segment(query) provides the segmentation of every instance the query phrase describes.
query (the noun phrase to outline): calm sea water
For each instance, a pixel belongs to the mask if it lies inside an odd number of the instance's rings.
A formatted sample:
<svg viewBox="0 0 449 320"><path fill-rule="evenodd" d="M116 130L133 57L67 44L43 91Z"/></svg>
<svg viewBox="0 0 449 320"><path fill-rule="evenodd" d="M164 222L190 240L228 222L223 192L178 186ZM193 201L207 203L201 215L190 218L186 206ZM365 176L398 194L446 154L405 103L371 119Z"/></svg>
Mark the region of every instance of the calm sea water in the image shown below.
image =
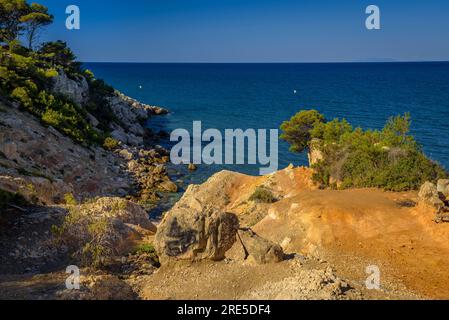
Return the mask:
<svg viewBox="0 0 449 320"><path fill-rule="evenodd" d="M449 168L449 63L442 63L302 64L108 64L90 63L86 64L95 74L126 94L146 103L165 107L173 112L168 116L153 118L149 127L170 131L177 128L191 129L193 120L201 120L204 128L224 129L229 128L257 128L276 129L284 121L300 110L314 108L325 114L328 119L336 117L345 118L355 126L381 129L389 116L410 112L413 119L412 132L423 147L428 156ZM184 178L192 182L200 182L215 172L224 168L254 175L258 174L258 167L250 166L201 166L199 171ZM290 153L286 143L280 141L279 152L279 164L281 169L291 163L298 165L306 164L306 156Z"/></svg>

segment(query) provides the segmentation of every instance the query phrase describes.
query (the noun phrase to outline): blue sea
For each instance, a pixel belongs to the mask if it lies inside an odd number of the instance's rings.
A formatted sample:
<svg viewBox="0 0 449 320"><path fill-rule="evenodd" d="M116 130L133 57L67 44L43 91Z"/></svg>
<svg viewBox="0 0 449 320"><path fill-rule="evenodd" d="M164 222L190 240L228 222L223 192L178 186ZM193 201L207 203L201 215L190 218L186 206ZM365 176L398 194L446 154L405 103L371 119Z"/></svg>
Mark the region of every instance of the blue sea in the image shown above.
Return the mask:
<svg viewBox="0 0 449 320"><path fill-rule="evenodd" d="M422 145L426 155L449 169L449 62L433 62L429 63L386 63L294 64L131 64L109 63L85 63L86 67L92 70L97 78L101 78L124 93L145 103L168 108L172 112L168 116L152 118L148 125L156 131L162 129L169 132L174 129L182 128L192 131L192 120L202 120L203 129L216 128L221 130L234 128L275 129L300 110L313 108L319 110L329 119L336 117L345 118L356 127L381 129L390 116L410 112L413 120L412 133ZM186 174L185 181L199 183L214 173L224 168L254 175L259 174L258 166L241 165L229 166L208 166L202 165L197 172ZM306 165L306 156L291 153L286 142L279 142L279 169L291 164Z"/></svg>

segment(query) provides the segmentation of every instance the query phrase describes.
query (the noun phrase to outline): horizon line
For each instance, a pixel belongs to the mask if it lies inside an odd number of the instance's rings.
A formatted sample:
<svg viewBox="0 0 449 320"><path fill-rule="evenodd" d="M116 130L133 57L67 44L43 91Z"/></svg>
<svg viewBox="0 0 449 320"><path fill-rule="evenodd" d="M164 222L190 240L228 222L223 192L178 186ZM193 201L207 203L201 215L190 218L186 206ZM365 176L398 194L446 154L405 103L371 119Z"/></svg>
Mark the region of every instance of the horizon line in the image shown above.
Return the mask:
<svg viewBox="0 0 449 320"><path fill-rule="evenodd" d="M302 62L200 62L172 62L168 61L164 62L138 61L133 62L127 61L80 61L83 63L103 63L126 64L364 64L381 64L392 63L390 64L399 63L434 63L449 62L449 60L396 60L398 61L392 60L394 61L333 61L335 62L330 61Z"/></svg>

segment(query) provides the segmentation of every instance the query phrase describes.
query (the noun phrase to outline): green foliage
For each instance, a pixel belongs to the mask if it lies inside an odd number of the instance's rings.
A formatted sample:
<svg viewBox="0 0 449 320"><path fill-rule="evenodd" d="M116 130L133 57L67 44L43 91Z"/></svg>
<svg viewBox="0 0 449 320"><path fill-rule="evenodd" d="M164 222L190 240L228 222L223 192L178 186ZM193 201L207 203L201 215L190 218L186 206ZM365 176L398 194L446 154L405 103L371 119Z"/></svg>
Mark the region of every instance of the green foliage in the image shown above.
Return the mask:
<svg viewBox="0 0 449 320"><path fill-rule="evenodd" d="M250 201L254 201L258 203L273 203L277 201L276 197L275 197L271 191L263 187L257 187L255 191L251 196L249 199Z"/></svg>
<svg viewBox="0 0 449 320"><path fill-rule="evenodd" d="M35 101L34 107L30 111L40 116L44 124L51 126L68 136L72 138L75 142L91 144L94 143L99 143L102 141L102 137L91 126L86 119L86 114L84 110L72 102L63 97L57 97L44 91L40 92Z"/></svg>
<svg viewBox="0 0 449 320"><path fill-rule="evenodd" d="M33 102L31 98L30 97L28 89L23 87L18 87L12 91L11 96L14 99L20 102L24 107L29 108L33 106Z"/></svg>
<svg viewBox="0 0 449 320"><path fill-rule="evenodd" d="M48 8L40 4L32 3L29 7L28 13L20 18L19 21L23 24L23 28L26 32L27 37L28 41L28 48L32 49L34 42L39 30L44 27L52 23L53 21L53 16L48 13Z"/></svg>
<svg viewBox="0 0 449 320"><path fill-rule="evenodd" d="M81 143L91 144L95 143L99 144L103 142L103 134L94 130L87 119L87 114L85 109L64 97L56 96L50 92L49 83L48 79L58 75L57 69L61 69L61 66L49 64L46 60L41 58L38 54L26 51L25 56L14 53L2 54L0 61L0 93L5 96L20 103L22 108L42 120L44 124L51 126L71 138L76 142ZM7 49L1 48L4 52Z"/></svg>
<svg viewBox="0 0 449 320"><path fill-rule="evenodd" d="M83 71L74 54L64 41L46 42L36 52L31 49L33 40L40 28L52 22L52 17L45 6L35 3L29 4L23 0L0 0L0 42L7 42L8 46L0 46L0 95L8 100L18 102L22 109L29 112L41 120L43 124L53 127L63 134L68 136L78 143L90 145L95 144L102 144L110 129L112 123L120 123L111 110L108 98L114 94L114 89L101 80L95 79L91 71ZM51 77L56 77L63 71L71 80L80 81L84 76L89 84L89 101L84 105L78 105L72 101L53 92ZM25 31L29 41L29 49L22 46L18 38ZM89 124L88 111L99 121L99 125L95 129Z"/></svg>
<svg viewBox="0 0 449 320"><path fill-rule="evenodd" d="M110 151L117 149L119 145L119 142L116 140L110 137L108 137L104 140L103 147L103 148L107 150L112 150Z"/></svg>
<svg viewBox="0 0 449 320"><path fill-rule="evenodd" d="M89 101L86 106L86 108L99 122L98 128L104 131L108 131L111 123L118 123L119 121L113 112L111 111L109 103L108 98L113 96L115 90L110 86L106 84L103 80L92 78L87 78L89 82Z"/></svg>
<svg viewBox="0 0 449 320"><path fill-rule="evenodd" d="M311 138L318 139L326 143L331 143L338 142L343 135L353 132L352 126L344 119L340 121L338 118L328 122L318 122L310 131Z"/></svg>
<svg viewBox="0 0 449 320"><path fill-rule="evenodd" d="M66 244L72 251L74 257L80 260L83 264L98 268L102 267L108 259L112 257L115 249L109 241L116 238L116 232L113 227L112 223L108 217L95 217L83 212L83 206L74 206L69 212L61 226L52 225L52 232L57 237L57 241Z"/></svg>
<svg viewBox="0 0 449 320"><path fill-rule="evenodd" d="M82 257L85 263L89 263L96 267L100 267L105 264L105 260L112 256L114 252L114 248L111 247L106 239L109 237L112 229L111 223L107 217L103 217L93 221L89 224L87 229L90 237L90 241L86 243L82 249Z"/></svg>
<svg viewBox="0 0 449 320"><path fill-rule="evenodd" d="M91 81L95 79L95 75L94 74L91 70L87 69L85 69L83 74L89 82L90 81Z"/></svg>
<svg viewBox="0 0 449 320"><path fill-rule="evenodd" d="M9 42L14 40L20 35L24 28L20 20L23 16L27 15L30 11L30 7L25 0L0 0L0 42Z"/></svg>
<svg viewBox="0 0 449 320"><path fill-rule="evenodd" d="M78 203L76 199L72 193L68 193L64 195L64 199L66 204L69 205L77 205Z"/></svg>
<svg viewBox="0 0 449 320"><path fill-rule="evenodd" d="M407 114L390 118L382 130L364 130L360 128L354 128L345 120L335 119L329 122L317 121L313 123L308 133L301 132L301 135L296 135L300 142L295 144L302 146L301 151L312 146L322 152L324 159L313 165L314 172L313 179L324 187L354 188L375 187L395 191L418 189L425 181L433 181L447 176L447 172L439 165L425 157L419 145L409 133L412 118ZM324 117L316 116L312 110L313 118L325 119ZM311 115L306 110L299 115Z"/></svg>
<svg viewBox="0 0 449 320"><path fill-rule="evenodd" d="M60 41L53 42L44 43L38 51L38 53L43 60L52 65L56 65L62 68L68 76L74 79L78 76L82 75L81 64L76 61L76 57L72 50L68 47L66 42Z"/></svg>
<svg viewBox="0 0 449 320"><path fill-rule="evenodd" d="M285 122L281 125L281 129L283 132L281 139L285 140L291 144L290 150L293 152L303 152L307 148L311 138L311 130L317 125L324 122L325 118L316 110L308 110L306 111L302 111L295 115L290 120Z"/></svg>
<svg viewBox="0 0 449 320"><path fill-rule="evenodd" d="M140 244L135 248L134 253L135 254L139 255L144 254L155 254L156 252L156 251L153 245L149 243L142 243L144 244Z"/></svg>
<svg viewBox="0 0 449 320"><path fill-rule="evenodd" d="M148 243L142 243L137 246L134 250L133 254L139 256L143 255L147 255L152 261L152 265L156 267L160 267L160 261L154 246L152 244Z"/></svg>

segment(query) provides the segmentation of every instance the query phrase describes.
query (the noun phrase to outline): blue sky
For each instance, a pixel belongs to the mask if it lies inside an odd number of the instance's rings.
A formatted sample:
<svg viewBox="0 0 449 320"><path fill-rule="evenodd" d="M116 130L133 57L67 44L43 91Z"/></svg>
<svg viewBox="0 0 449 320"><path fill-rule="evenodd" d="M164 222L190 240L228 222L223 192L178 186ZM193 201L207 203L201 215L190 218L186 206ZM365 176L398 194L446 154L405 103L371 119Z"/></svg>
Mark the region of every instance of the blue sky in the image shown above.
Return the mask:
<svg viewBox="0 0 449 320"><path fill-rule="evenodd" d="M40 3L47 5L55 16L55 23L44 32L40 40L66 40L82 61L91 62L101 61L110 62L343 62L389 60L408 61L449 60L449 0L414 1L396 0L373 0L369 1L351 0L248 0L244 1L230 0L84 0L35 0ZM81 12L81 30L71 32L65 28L65 8L72 4L79 5ZM369 31L365 27L365 9L370 3L380 7L382 29Z"/></svg>

